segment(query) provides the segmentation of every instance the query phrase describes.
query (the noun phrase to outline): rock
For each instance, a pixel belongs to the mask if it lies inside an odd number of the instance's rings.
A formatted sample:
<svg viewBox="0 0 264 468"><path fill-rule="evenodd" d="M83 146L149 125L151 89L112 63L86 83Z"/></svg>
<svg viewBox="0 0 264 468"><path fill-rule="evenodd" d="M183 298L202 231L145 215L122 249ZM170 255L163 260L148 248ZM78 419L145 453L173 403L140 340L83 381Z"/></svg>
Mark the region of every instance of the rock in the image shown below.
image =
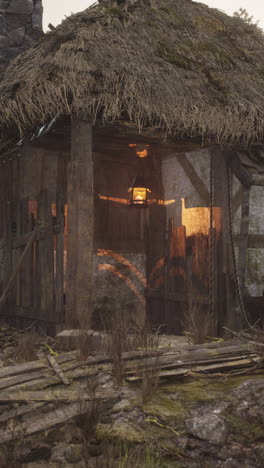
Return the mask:
<svg viewBox="0 0 264 468"><path fill-rule="evenodd" d="M208 441L214 444L220 445L224 444L226 440L229 433L228 425L224 417L214 414L208 414L191 418L186 421L186 428L188 433L197 437L204 440Z"/></svg>
<svg viewBox="0 0 264 468"><path fill-rule="evenodd" d="M88 450L89 453L91 457L97 457L102 455L102 449L101 444L100 446L97 442L97 444L90 444Z"/></svg>
<svg viewBox="0 0 264 468"><path fill-rule="evenodd" d="M32 17L32 27L35 31L36 30L42 31L42 20L43 12L42 1L40 0L36 0Z"/></svg>
<svg viewBox="0 0 264 468"><path fill-rule="evenodd" d="M3 349L3 354L4 352L5 356L9 356L13 354L15 352L15 348L12 346L7 346Z"/></svg>
<svg viewBox="0 0 264 468"><path fill-rule="evenodd" d="M8 34L9 41L11 46L17 46L21 45L24 39L25 35L25 28L24 26L14 30Z"/></svg>
<svg viewBox="0 0 264 468"><path fill-rule="evenodd" d="M8 453L6 447L2 446L0 448L0 467L7 467L8 465Z"/></svg>
<svg viewBox="0 0 264 468"><path fill-rule="evenodd" d="M35 447L25 456L21 458L20 457L20 461L24 463L33 462L39 460L46 460L50 459L52 450L52 447L47 444L41 443Z"/></svg>
<svg viewBox="0 0 264 468"><path fill-rule="evenodd" d="M0 36L5 34L6 32L6 24L4 15L0 15Z"/></svg>
<svg viewBox="0 0 264 468"><path fill-rule="evenodd" d="M0 0L0 10L6 10L6 9L8 6L9 0Z"/></svg>
<svg viewBox="0 0 264 468"><path fill-rule="evenodd" d="M112 413L114 413L122 411L126 411L130 409L131 409L131 401L126 399L127 400L122 400L114 405L112 409Z"/></svg>
<svg viewBox="0 0 264 468"><path fill-rule="evenodd" d="M248 381L244 382L236 388L233 392L239 400L239 404L237 406L235 410L235 414L248 420L254 423L257 422L264 424L264 379L253 379Z"/></svg>
<svg viewBox="0 0 264 468"><path fill-rule="evenodd" d="M8 13L12 13L18 15L20 14L25 15L29 15L33 13L33 0L11 0L10 4L7 10Z"/></svg>
<svg viewBox="0 0 264 468"><path fill-rule="evenodd" d="M65 330L56 335L56 342L61 349L66 350L72 350L80 348L80 342L83 338L81 330L76 329L74 330ZM102 335L98 332L93 331L95 330L87 330L87 347L89 347L89 354L95 350L99 349L102 343Z"/></svg>
<svg viewBox="0 0 264 468"><path fill-rule="evenodd" d="M71 446L67 447L64 453L65 458L68 463L74 464L80 462L82 458L82 446L80 445L69 445Z"/></svg>
<svg viewBox="0 0 264 468"><path fill-rule="evenodd" d="M6 16L7 29L8 31L12 31L13 30L31 23L31 15L16 15L7 13Z"/></svg>
<svg viewBox="0 0 264 468"><path fill-rule="evenodd" d="M65 441L65 434L63 430L61 429L56 428L49 431L45 439L48 444L53 444L57 442L61 442Z"/></svg>
<svg viewBox="0 0 264 468"><path fill-rule="evenodd" d="M0 48L5 48L9 46L9 42L7 37L5 36L1 36L0 34Z"/></svg>

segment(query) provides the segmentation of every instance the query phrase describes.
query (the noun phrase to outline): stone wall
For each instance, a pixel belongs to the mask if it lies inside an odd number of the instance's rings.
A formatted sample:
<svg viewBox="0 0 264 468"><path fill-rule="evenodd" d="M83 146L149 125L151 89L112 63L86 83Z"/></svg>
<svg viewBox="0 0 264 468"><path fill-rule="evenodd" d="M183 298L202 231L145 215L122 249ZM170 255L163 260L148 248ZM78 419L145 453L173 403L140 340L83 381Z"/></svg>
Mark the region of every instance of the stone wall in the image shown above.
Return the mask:
<svg viewBox="0 0 264 468"><path fill-rule="evenodd" d="M146 260L145 253L122 253L109 250L98 250L94 257L94 322L93 324L95 328L103 328L109 324L109 320L115 312L120 316L126 314L132 326L137 317L144 317L145 309L146 266Z"/></svg>
<svg viewBox="0 0 264 468"><path fill-rule="evenodd" d="M42 15L43 11L42 4L42 0L0 0L0 64L4 64L32 45L35 40L42 34Z"/></svg>

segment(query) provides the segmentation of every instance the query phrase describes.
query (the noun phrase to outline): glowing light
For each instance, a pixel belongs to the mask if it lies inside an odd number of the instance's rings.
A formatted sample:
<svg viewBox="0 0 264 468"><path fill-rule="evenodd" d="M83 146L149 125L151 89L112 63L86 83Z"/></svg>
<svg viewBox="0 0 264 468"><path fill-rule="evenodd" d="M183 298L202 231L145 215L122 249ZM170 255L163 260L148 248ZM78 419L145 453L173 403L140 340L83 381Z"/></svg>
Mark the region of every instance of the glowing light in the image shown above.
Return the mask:
<svg viewBox="0 0 264 468"><path fill-rule="evenodd" d="M128 146L131 148L136 148L136 153L139 158L144 158L148 156L148 149L149 145L147 144L129 144Z"/></svg>
<svg viewBox="0 0 264 468"><path fill-rule="evenodd" d="M123 280L124 280L127 285L134 293L142 304L145 306L145 299L143 295L139 292L133 282L125 275L118 270L115 266L108 264L99 264L97 268L101 271L107 271L111 272L116 276Z"/></svg>
<svg viewBox="0 0 264 468"><path fill-rule="evenodd" d="M139 270L124 257L119 254L116 253L111 250L98 249L97 251L97 255L100 256L105 256L110 257L118 261L128 267L142 283L145 287L146 285L146 279Z"/></svg>
<svg viewBox="0 0 264 468"><path fill-rule="evenodd" d="M144 149L141 151L138 150L136 153L139 158L144 158L148 156L148 152L147 149Z"/></svg>
<svg viewBox="0 0 264 468"><path fill-rule="evenodd" d="M198 234L207 236L210 226L210 207L205 207L185 208L185 199L182 199L182 225L186 227L186 233L187 237ZM213 207L213 226L216 230L218 237L221 231L222 209L219 207Z"/></svg>
<svg viewBox="0 0 264 468"><path fill-rule="evenodd" d="M98 195L100 199L114 202L122 204L126 204L127 205L128 203L128 199L119 198L113 197L104 196L99 194L100 195Z"/></svg>
<svg viewBox="0 0 264 468"><path fill-rule="evenodd" d="M165 206L175 203L177 201L174 199L172 200L165 200L164 203Z"/></svg>
<svg viewBox="0 0 264 468"><path fill-rule="evenodd" d="M148 196L151 192L142 176L136 176L128 190L129 191L131 195L130 200L130 204L133 206L142 206L144 207L149 205L149 201Z"/></svg>
<svg viewBox="0 0 264 468"><path fill-rule="evenodd" d="M165 258L163 257L161 258L157 261L155 265L152 269L150 276L150 281L151 283L157 271L165 265Z"/></svg>
<svg viewBox="0 0 264 468"><path fill-rule="evenodd" d="M154 289L158 289L159 288L164 284L165 284L165 280L163 276L160 276L160 277L156 279L154 285Z"/></svg>

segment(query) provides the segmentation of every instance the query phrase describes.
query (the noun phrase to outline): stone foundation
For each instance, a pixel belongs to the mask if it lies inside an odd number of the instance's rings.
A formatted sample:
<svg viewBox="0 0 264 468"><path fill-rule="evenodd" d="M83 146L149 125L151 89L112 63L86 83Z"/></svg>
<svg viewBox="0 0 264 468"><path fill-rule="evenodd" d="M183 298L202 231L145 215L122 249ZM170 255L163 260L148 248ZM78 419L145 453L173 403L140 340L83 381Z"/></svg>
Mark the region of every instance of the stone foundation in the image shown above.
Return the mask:
<svg viewBox="0 0 264 468"><path fill-rule="evenodd" d="M42 4L42 0L0 0L0 64L4 64L31 46L36 39L42 34L42 17L43 11Z"/></svg>

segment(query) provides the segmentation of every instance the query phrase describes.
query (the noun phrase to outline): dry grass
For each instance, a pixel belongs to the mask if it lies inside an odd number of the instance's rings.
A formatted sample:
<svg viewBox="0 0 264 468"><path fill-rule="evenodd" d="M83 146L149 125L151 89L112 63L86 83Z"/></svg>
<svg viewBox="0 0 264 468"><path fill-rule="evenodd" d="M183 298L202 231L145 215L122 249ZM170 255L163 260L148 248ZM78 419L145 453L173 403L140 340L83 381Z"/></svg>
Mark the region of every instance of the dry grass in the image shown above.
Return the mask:
<svg viewBox="0 0 264 468"><path fill-rule="evenodd" d="M90 396L90 400L88 401L82 398L82 396L80 393L80 399L77 405L77 412L75 418L75 424L79 429L81 434L82 454L84 460L87 467L89 466L88 461L90 457L89 452L89 446L92 439L96 438L96 427L98 423L99 419L99 404L96 398L96 390L98 386L98 381L96 376L92 377L89 377L86 382L87 383L86 387L81 390Z"/></svg>
<svg viewBox="0 0 264 468"><path fill-rule="evenodd" d="M128 318L127 314L121 313L120 311L115 313L112 318L112 323L110 328L109 341L107 353L112 357L112 372L115 384L117 387L122 385L126 370L126 363L122 357L124 352L137 350L141 352L140 366L138 373L142 380L142 399L144 403L151 400L158 387L159 381L159 368L158 364L159 350L159 338L158 334L153 334L149 326L147 325L144 310L140 309ZM150 353L153 355L151 361L148 357Z"/></svg>
<svg viewBox="0 0 264 468"><path fill-rule="evenodd" d="M260 356L262 364L264 364L264 330L263 330L256 327L251 330L250 329L249 337L250 341L254 342L255 343L253 346L254 349L259 356Z"/></svg>
<svg viewBox="0 0 264 468"><path fill-rule="evenodd" d="M198 344L204 343L208 341L208 337L212 328L212 321L209 310L208 308L203 307L192 299L189 305L184 314L183 321L182 325L189 343Z"/></svg>
<svg viewBox="0 0 264 468"><path fill-rule="evenodd" d="M146 358L143 361L144 368L138 371L142 378L141 391L142 404L146 404L152 400L158 389L159 385L159 374L160 368L158 359L159 355L158 352L155 357L153 363L153 358L150 362L150 359Z"/></svg>
<svg viewBox="0 0 264 468"><path fill-rule="evenodd" d="M122 313L119 311L113 314L110 326L108 349L108 353L112 360L112 371L114 382L117 387L122 385L123 379L125 372L126 367L125 362L122 357L123 353L129 350L129 323L126 314Z"/></svg>
<svg viewBox="0 0 264 468"><path fill-rule="evenodd" d="M38 359L36 352L36 347L38 342L38 338L36 334L37 333L32 332L30 333L21 334L17 337L16 341L15 352L16 360L19 362L24 362L33 361L37 359Z"/></svg>
<svg viewBox="0 0 264 468"><path fill-rule="evenodd" d="M212 11L205 5L184 0L127 0L120 5L115 2L101 2L79 14L70 16L53 31L46 34L30 49L13 60L6 69L0 89L0 105L3 110L0 116L2 128L15 127L22 133L56 116L81 112L90 121L115 122L122 119L131 120L140 130L144 125L162 129L167 134L201 135L227 142L234 140L252 141L263 139L264 103L263 87L264 81L263 35L260 29L216 10Z"/></svg>

